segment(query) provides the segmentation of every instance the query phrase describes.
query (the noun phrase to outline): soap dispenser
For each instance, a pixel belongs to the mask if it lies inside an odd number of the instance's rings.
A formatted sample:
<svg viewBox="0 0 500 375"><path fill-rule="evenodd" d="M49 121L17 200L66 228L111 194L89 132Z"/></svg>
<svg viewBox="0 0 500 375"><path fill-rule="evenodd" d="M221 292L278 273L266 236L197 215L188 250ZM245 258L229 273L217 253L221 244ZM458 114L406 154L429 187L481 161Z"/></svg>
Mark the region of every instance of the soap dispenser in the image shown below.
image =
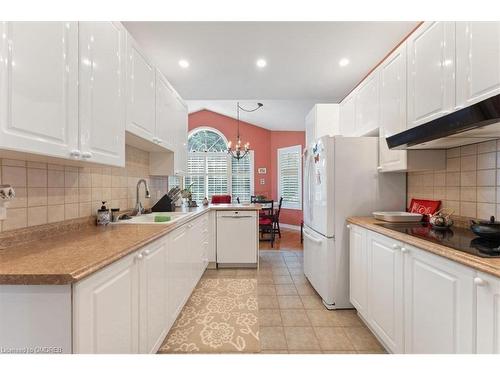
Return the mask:
<svg viewBox="0 0 500 375"><path fill-rule="evenodd" d="M100 209L97 212L97 225L107 225L111 221L109 209L106 206L106 201L102 201L102 205Z"/></svg>

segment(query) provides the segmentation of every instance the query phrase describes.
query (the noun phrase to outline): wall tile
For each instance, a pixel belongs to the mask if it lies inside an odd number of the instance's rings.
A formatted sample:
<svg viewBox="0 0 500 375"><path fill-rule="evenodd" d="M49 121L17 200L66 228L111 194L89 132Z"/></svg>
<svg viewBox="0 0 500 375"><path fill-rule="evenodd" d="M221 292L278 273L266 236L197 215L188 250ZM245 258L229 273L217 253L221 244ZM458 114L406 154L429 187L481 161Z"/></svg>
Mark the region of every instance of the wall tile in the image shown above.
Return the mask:
<svg viewBox="0 0 500 375"><path fill-rule="evenodd" d="M482 171L477 171L477 186L495 186L496 175L496 171L494 170L480 170Z"/></svg>
<svg viewBox="0 0 500 375"><path fill-rule="evenodd" d="M77 203L73 203L71 204L65 204L65 220L74 219L79 217L79 204Z"/></svg>
<svg viewBox="0 0 500 375"><path fill-rule="evenodd" d="M47 169L47 163L39 162L28 161L27 163L27 167L29 168L46 169Z"/></svg>
<svg viewBox="0 0 500 375"><path fill-rule="evenodd" d="M47 170L31 168L27 168L27 186L30 187L47 187Z"/></svg>
<svg viewBox="0 0 500 375"><path fill-rule="evenodd" d="M10 208L10 206L7 210L7 219L3 223L3 229L4 231L16 229L23 228L27 226L27 208Z"/></svg>
<svg viewBox="0 0 500 375"><path fill-rule="evenodd" d="M64 199L65 204L72 203L78 203L79 201L79 189L77 188L65 188L65 201Z"/></svg>
<svg viewBox="0 0 500 375"><path fill-rule="evenodd" d="M59 205L54 205L50 206L50 205L47 207L48 213L47 212L48 218L48 223L58 222L64 220L64 212L65 208L63 203Z"/></svg>
<svg viewBox="0 0 500 375"><path fill-rule="evenodd" d="M49 169L48 172L48 179L47 186L50 187L64 187L65 185L65 178L64 171L60 170L53 170Z"/></svg>
<svg viewBox="0 0 500 375"><path fill-rule="evenodd" d="M477 156L475 155L471 155L467 156L462 156L461 158L460 169L462 172L465 171L475 171L477 167L476 160L477 162Z"/></svg>
<svg viewBox="0 0 500 375"><path fill-rule="evenodd" d="M19 188L15 187L15 191L16 195L14 199L9 202L9 208L18 208L27 207L27 188L23 187L24 188Z"/></svg>
<svg viewBox="0 0 500 375"><path fill-rule="evenodd" d="M79 202L90 202L92 201L91 188L79 188Z"/></svg>
<svg viewBox="0 0 500 375"><path fill-rule="evenodd" d="M65 185L63 185L67 188L78 188L78 171L66 170L65 172L65 176L64 181L65 179Z"/></svg>
<svg viewBox="0 0 500 375"><path fill-rule="evenodd" d="M486 203L496 203L496 188L494 187L478 187L477 190L477 202Z"/></svg>
<svg viewBox="0 0 500 375"><path fill-rule="evenodd" d="M460 188L458 187L447 187L446 190L446 199L448 200L455 201L459 201L460 199Z"/></svg>
<svg viewBox="0 0 500 375"><path fill-rule="evenodd" d="M477 168L478 170L491 169L495 169L496 167L496 154L494 151L493 153L489 153L479 154L477 158Z"/></svg>
<svg viewBox="0 0 500 375"><path fill-rule="evenodd" d="M89 188L92 186L91 173L84 172L80 172L79 175L79 187L82 188Z"/></svg>
<svg viewBox="0 0 500 375"><path fill-rule="evenodd" d="M473 144L471 145L461 146L460 149L460 155L463 156L469 155L473 155L477 154L477 144Z"/></svg>
<svg viewBox="0 0 500 375"><path fill-rule="evenodd" d="M6 159L2 159L2 166L6 166L21 167L26 167L26 161L22 160Z"/></svg>
<svg viewBox="0 0 500 375"><path fill-rule="evenodd" d="M460 171L460 158L448 158L446 162L446 171L449 172L456 172Z"/></svg>
<svg viewBox="0 0 500 375"><path fill-rule="evenodd" d="M27 200L28 207L39 206L46 206L47 204L47 188L29 188L27 189L28 197L28 202Z"/></svg>
<svg viewBox="0 0 500 375"><path fill-rule="evenodd" d="M446 157L449 158L459 157L460 155L460 147L455 147L457 148L454 148L446 150Z"/></svg>
<svg viewBox="0 0 500 375"><path fill-rule="evenodd" d="M42 206L38 207L29 207L28 210L28 226L32 226L46 224L47 222L47 206Z"/></svg>
<svg viewBox="0 0 500 375"><path fill-rule="evenodd" d="M476 176L476 171L468 171L466 172L461 172L461 186L465 186L469 187L476 186L477 181Z"/></svg>
<svg viewBox="0 0 500 375"><path fill-rule="evenodd" d="M476 202L477 194L476 187L461 187L460 192L460 201L475 202Z"/></svg>
<svg viewBox="0 0 500 375"><path fill-rule="evenodd" d="M26 168L22 167L10 166L2 166L2 183L11 185L15 188L20 187L27 187L27 172ZM6 159L1 159L4 160Z"/></svg>
<svg viewBox="0 0 500 375"><path fill-rule="evenodd" d="M478 152L479 154L483 153L494 152L496 151L496 142L494 139L493 141L489 141L478 144Z"/></svg>
<svg viewBox="0 0 500 375"><path fill-rule="evenodd" d="M435 173L434 176L434 186L437 187L442 187L446 186L446 173Z"/></svg>
<svg viewBox="0 0 500 375"><path fill-rule="evenodd" d="M477 217L477 204L474 202L461 202L460 205L460 216L475 218Z"/></svg>
<svg viewBox="0 0 500 375"><path fill-rule="evenodd" d="M478 203L477 206L477 217L481 219L488 219L492 216L495 216L496 212L496 205L493 203Z"/></svg>
<svg viewBox="0 0 500 375"><path fill-rule="evenodd" d="M460 172L453 172L451 173L446 173L446 179L445 184L446 182L446 187L456 187L460 186Z"/></svg>
<svg viewBox="0 0 500 375"><path fill-rule="evenodd" d="M51 205L59 205L64 204L65 200L65 189L63 188L48 188L48 204Z"/></svg>
<svg viewBox="0 0 500 375"><path fill-rule="evenodd" d="M79 216L82 217L87 217L92 215L92 203L90 202L81 202L79 205Z"/></svg>

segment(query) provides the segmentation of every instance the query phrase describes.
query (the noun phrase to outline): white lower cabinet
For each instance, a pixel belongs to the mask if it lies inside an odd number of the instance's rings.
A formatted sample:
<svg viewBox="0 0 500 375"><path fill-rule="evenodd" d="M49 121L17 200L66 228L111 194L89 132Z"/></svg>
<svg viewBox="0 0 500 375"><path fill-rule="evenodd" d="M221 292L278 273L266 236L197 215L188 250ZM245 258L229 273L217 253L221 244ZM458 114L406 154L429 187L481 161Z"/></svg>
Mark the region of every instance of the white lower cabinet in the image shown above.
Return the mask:
<svg viewBox="0 0 500 375"><path fill-rule="evenodd" d="M500 354L500 279L493 276L478 272L477 276L474 278L474 282L476 290L477 306L476 312L477 320L477 353L486 354Z"/></svg>
<svg viewBox="0 0 500 375"><path fill-rule="evenodd" d="M139 282L140 287L139 294L139 315L140 319L139 330L139 353L145 353L156 352L160 346L170 326L169 317L167 311L169 294L167 292L167 254L169 250L166 239L160 239L152 244L145 246L144 250L137 255L141 260L139 268L139 273L140 277Z"/></svg>
<svg viewBox="0 0 500 375"><path fill-rule="evenodd" d="M402 244L390 238L371 232L367 235L367 262L368 266L367 273L368 282L367 299L367 314L369 322L379 338L381 338L391 352L396 353L400 353L404 352L403 333L403 261Z"/></svg>
<svg viewBox="0 0 500 375"><path fill-rule="evenodd" d="M442 354L455 353L474 353L473 319L474 301L473 286L474 270L457 263L429 253L423 250L408 246L408 252L405 259L405 302L405 347L407 352L420 354L429 353L438 353Z"/></svg>
<svg viewBox="0 0 500 375"><path fill-rule="evenodd" d="M206 268L206 254L208 231L208 212L200 217L183 225L174 231L73 285L73 353L155 353L160 346Z"/></svg>
<svg viewBox="0 0 500 375"><path fill-rule="evenodd" d="M139 295L139 268L135 252L118 261L87 278L73 285L73 353L138 353Z"/></svg>
<svg viewBox="0 0 500 375"><path fill-rule="evenodd" d="M500 353L500 278L482 273L453 261L355 225L350 225L350 300L369 327L389 351L394 353L435 354L458 353Z"/></svg>
<svg viewBox="0 0 500 375"><path fill-rule="evenodd" d="M350 301L359 313L365 313L367 306L367 263L367 231L357 226L350 226L350 284Z"/></svg>

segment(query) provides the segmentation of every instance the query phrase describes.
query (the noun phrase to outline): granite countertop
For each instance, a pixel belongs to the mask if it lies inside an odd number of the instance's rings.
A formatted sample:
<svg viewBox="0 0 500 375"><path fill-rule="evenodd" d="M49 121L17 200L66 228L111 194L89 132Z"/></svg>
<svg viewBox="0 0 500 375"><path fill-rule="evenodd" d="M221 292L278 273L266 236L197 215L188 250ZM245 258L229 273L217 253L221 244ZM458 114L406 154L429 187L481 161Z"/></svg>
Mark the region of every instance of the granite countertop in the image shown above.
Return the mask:
<svg viewBox="0 0 500 375"><path fill-rule="evenodd" d="M52 236L16 246L0 249L0 284L43 285L58 285L74 283L84 278L157 239L210 210L259 210L261 205L249 204L218 204L205 207L192 208L180 210L189 214L174 223L156 224L114 224L103 227L90 225L81 230Z"/></svg>
<svg viewBox="0 0 500 375"><path fill-rule="evenodd" d="M432 253L457 262L475 269L495 276L500 277L500 258L484 258L480 257L429 241L396 231L376 224L384 223L372 217L351 217L347 219L348 222L381 234L385 235L394 239L414 246Z"/></svg>

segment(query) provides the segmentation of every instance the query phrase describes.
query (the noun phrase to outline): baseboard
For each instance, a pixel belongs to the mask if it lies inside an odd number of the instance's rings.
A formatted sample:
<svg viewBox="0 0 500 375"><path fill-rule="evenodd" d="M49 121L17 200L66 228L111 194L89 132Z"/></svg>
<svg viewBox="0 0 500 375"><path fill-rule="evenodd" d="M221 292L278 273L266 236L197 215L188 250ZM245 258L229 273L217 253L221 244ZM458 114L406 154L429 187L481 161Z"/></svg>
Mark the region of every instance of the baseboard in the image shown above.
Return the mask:
<svg viewBox="0 0 500 375"><path fill-rule="evenodd" d="M288 224L280 223L280 227L282 228L298 231L300 231L300 226Z"/></svg>

